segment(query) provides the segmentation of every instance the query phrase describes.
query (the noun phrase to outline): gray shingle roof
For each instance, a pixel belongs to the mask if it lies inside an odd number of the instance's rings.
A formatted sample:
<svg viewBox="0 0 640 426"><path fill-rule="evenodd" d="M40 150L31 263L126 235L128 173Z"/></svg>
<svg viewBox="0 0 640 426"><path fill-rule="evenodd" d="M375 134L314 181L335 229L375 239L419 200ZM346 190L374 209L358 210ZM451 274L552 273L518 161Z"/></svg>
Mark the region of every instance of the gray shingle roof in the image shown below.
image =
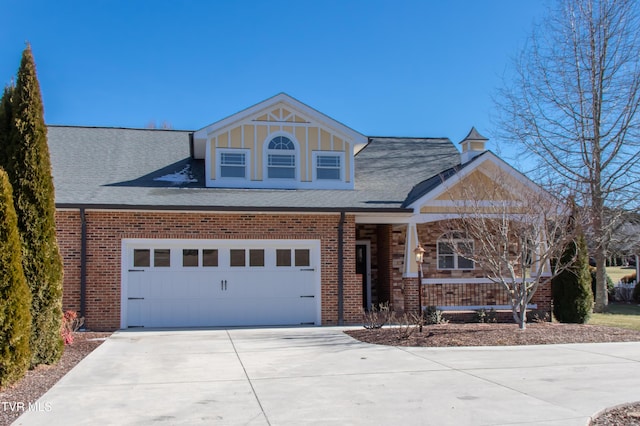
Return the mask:
<svg viewBox="0 0 640 426"><path fill-rule="evenodd" d="M408 206L436 188L441 184L457 174L462 170L474 162L484 154L483 152L466 163L462 164L459 163L452 167L445 170L443 170L427 179L416 184L409 193L403 205L404 206Z"/></svg>
<svg viewBox="0 0 640 426"><path fill-rule="evenodd" d="M405 207L407 197L415 185L461 162L458 151L449 139L399 138L371 137L369 144L355 156L355 190L277 190L204 188L204 160L195 160L190 157L189 139L190 131L53 126L48 126L48 137L56 195L56 204L60 207L81 206L132 208L221 209L238 210L261 209L267 210L290 209L318 211L329 210L397 210Z"/></svg>
<svg viewBox="0 0 640 426"><path fill-rule="evenodd" d="M372 137L366 147L355 156L355 178L356 188L362 188L368 191L377 191L382 194L386 194L384 199L396 199L401 206L414 185L460 163L459 152L448 138L410 138Z"/></svg>

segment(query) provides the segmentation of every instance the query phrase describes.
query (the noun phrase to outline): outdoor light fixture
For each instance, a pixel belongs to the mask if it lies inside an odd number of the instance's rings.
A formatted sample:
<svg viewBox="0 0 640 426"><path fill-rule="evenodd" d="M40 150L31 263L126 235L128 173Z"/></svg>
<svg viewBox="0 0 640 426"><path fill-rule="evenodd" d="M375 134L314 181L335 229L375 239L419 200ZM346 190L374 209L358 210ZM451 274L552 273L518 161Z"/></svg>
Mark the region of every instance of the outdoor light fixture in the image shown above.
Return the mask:
<svg viewBox="0 0 640 426"><path fill-rule="evenodd" d="M422 334L423 322L422 295L422 266L425 250L418 242L418 246L414 250L414 254L418 269L418 292L419 314L419 330Z"/></svg>

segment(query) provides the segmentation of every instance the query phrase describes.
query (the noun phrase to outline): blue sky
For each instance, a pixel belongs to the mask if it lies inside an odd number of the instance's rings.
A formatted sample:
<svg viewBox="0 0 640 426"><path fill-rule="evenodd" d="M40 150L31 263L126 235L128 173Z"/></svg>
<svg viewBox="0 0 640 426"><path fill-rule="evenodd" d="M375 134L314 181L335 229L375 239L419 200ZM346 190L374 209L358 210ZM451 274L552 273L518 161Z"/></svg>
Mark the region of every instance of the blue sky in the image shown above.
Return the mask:
<svg viewBox="0 0 640 426"><path fill-rule="evenodd" d="M353 0L319 1L230 1L128 0L62 1L4 0L0 38L0 82L7 84L16 73L27 39L32 45L43 95L46 123L91 126L144 127L151 121L167 121L176 129L196 130L283 91L363 134L371 136L401 136L448 137L457 144L473 126L490 138L494 133L492 97L508 69L509 60L523 46L534 22L543 16L545 4L538 0L357 1Z"/></svg>

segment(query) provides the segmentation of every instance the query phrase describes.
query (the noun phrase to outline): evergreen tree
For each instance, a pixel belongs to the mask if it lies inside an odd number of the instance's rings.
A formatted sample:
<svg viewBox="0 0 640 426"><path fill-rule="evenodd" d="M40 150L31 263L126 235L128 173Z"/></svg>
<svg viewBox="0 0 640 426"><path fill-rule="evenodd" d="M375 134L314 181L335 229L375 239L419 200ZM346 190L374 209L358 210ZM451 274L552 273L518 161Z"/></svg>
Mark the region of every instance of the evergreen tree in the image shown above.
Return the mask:
<svg viewBox="0 0 640 426"><path fill-rule="evenodd" d="M0 386L6 386L23 377L31 362L30 342L31 328L31 295L23 272L20 239L17 226L17 218L13 203L12 191L6 172L0 168Z"/></svg>
<svg viewBox="0 0 640 426"><path fill-rule="evenodd" d="M589 270L587 243L582 232L578 232L576 241L567 245L560 261L564 264L571 263L567 268L552 280L553 309L555 318L560 322L569 323L587 323L593 308L593 293L591 287L591 278Z"/></svg>
<svg viewBox="0 0 640 426"><path fill-rule="evenodd" d="M61 337L62 307L62 262L56 239L54 190L41 94L31 47L27 45L22 57L12 101L13 124L10 134L11 159L8 164L7 171L14 193L14 201L18 218L18 227L22 242L23 268L32 296L31 314L32 318L31 351L32 355L32 367L41 363L50 364L58 361L63 351L63 343Z"/></svg>
<svg viewBox="0 0 640 426"><path fill-rule="evenodd" d="M10 150L9 143L10 139L9 136L12 125L12 119L13 117L11 104L14 87L12 86L6 86L2 98L0 98L0 166L6 169L9 161L9 154Z"/></svg>

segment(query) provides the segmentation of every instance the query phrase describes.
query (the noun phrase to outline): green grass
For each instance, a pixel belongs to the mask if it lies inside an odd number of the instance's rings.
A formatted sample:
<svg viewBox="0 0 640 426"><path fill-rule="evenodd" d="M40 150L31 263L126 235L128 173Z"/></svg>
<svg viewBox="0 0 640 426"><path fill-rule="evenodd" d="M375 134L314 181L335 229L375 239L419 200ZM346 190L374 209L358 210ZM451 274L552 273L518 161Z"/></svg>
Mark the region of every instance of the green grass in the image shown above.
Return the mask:
<svg viewBox="0 0 640 426"><path fill-rule="evenodd" d="M616 304L608 304L606 313L593 313L588 323L592 325L598 325L616 327L630 329L640 331L640 305L634 304Z"/></svg>

